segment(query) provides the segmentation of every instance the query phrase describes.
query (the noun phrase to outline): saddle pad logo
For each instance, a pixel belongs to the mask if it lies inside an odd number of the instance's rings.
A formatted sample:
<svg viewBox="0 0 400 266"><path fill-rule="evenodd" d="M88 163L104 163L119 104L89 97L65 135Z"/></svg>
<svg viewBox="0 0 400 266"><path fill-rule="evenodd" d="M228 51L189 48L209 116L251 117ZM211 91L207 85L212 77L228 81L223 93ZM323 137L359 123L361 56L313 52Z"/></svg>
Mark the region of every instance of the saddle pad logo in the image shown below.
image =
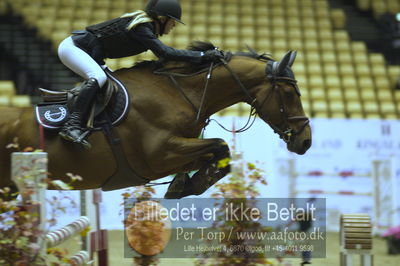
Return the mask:
<svg viewBox="0 0 400 266"><path fill-rule="evenodd" d="M58 128L64 124L67 120L69 116L69 112L68 108L66 104L54 104L52 105L37 105L36 108L36 115L37 121L45 127L45 128L54 129Z"/></svg>
<svg viewBox="0 0 400 266"><path fill-rule="evenodd" d="M56 123L63 121L66 117L67 116L67 112L66 108L62 106L63 107L58 107L58 111L53 112L53 110L48 110L44 113L44 117L47 121L51 122Z"/></svg>

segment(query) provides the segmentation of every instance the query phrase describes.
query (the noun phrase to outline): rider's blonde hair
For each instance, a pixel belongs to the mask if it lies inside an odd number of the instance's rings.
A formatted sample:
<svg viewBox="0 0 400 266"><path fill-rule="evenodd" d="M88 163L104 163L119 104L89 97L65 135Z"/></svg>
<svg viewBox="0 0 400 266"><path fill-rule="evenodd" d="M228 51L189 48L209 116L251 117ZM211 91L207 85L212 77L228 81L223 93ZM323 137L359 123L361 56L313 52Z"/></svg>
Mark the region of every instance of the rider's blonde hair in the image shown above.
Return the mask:
<svg viewBox="0 0 400 266"><path fill-rule="evenodd" d="M127 29L128 30L130 30L136 27L137 25L148 22L152 22L153 20L146 12L142 10L139 10L131 13L127 13L121 16L121 18L132 17L132 21L128 24Z"/></svg>

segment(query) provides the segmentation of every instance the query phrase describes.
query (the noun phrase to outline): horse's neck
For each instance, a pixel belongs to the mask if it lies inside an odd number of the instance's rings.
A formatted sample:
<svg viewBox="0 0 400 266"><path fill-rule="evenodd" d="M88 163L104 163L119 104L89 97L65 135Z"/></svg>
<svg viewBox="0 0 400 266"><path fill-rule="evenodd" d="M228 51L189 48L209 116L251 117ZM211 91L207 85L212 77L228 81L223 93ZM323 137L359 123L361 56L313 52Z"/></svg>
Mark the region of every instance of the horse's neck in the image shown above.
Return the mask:
<svg viewBox="0 0 400 266"><path fill-rule="evenodd" d="M229 64L230 69L235 73L244 87L243 89L237 80L235 80L231 72L223 66L219 67L213 74L214 82L210 82L210 87L207 94L207 101L206 105L207 115L211 115L230 106L240 102L244 102L249 100L243 90L244 89L248 90L250 94L254 95L252 89L264 80L264 63L258 61L254 59L246 57L234 57Z"/></svg>
<svg viewBox="0 0 400 266"><path fill-rule="evenodd" d="M223 66L219 66L213 70L207 89L205 101L202 110L207 117L221 110L237 103L248 100L245 94L237 81L236 82L231 73ZM259 61L248 57L234 56L228 64L228 65L253 96L252 88L261 83L264 79L264 73L265 63ZM176 80L179 85L179 89L174 83L169 83L162 91L172 90L176 91L182 89L185 96L195 107L200 108L205 88L207 72L195 76L184 78L177 78ZM133 74L131 69L120 70L115 73L117 77L128 84L132 87L138 83L149 83L149 86L154 87L154 82L159 79L166 79L163 75L151 78L153 79L146 78L149 70L145 68L134 68Z"/></svg>

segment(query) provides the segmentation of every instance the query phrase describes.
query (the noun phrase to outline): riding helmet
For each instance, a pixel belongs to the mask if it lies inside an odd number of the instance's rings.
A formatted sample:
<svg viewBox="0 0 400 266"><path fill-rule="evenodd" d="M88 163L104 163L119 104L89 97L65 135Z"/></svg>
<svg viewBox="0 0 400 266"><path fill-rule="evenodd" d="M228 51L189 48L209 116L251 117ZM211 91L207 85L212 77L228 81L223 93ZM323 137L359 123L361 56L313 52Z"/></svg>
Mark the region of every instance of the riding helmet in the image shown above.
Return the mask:
<svg viewBox="0 0 400 266"><path fill-rule="evenodd" d="M181 6L178 0L149 0L146 6L145 11L150 15L155 14L159 16L166 16L171 18L175 20L180 23L184 24L181 20L182 11Z"/></svg>

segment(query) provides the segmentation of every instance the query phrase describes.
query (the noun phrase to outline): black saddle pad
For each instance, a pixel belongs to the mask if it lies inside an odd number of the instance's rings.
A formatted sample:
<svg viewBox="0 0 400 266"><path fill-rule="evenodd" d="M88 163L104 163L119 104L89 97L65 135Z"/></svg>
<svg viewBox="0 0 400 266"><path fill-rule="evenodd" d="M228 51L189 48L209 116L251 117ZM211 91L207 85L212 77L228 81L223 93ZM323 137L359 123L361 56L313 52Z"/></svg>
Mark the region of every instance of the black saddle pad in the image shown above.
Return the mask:
<svg viewBox="0 0 400 266"><path fill-rule="evenodd" d="M36 116L38 122L46 128L51 129L56 129L60 127L67 121L70 114L67 104L63 104L56 104L40 105L40 104L35 106Z"/></svg>
<svg viewBox="0 0 400 266"><path fill-rule="evenodd" d="M65 92L65 97L60 97L60 93L61 92L54 92L57 97L55 97L58 101L56 102L49 101L48 99L52 97L52 91L46 91L47 95L43 97L44 101L35 106L35 114L37 122L47 129L60 129L68 119L71 111L70 110L71 102L73 101L75 96L71 94L67 97L68 92ZM106 106L96 106L95 110L103 110L94 117L93 130L101 130L101 124L105 122L101 118L105 111L113 126L118 125L126 116L129 110L129 95L124 85L109 73L106 72L109 78L108 81L112 83L115 89L116 88ZM100 105L104 103L104 100L100 97L105 97L101 94L98 94L94 105ZM69 100L59 101L59 98L67 99Z"/></svg>

